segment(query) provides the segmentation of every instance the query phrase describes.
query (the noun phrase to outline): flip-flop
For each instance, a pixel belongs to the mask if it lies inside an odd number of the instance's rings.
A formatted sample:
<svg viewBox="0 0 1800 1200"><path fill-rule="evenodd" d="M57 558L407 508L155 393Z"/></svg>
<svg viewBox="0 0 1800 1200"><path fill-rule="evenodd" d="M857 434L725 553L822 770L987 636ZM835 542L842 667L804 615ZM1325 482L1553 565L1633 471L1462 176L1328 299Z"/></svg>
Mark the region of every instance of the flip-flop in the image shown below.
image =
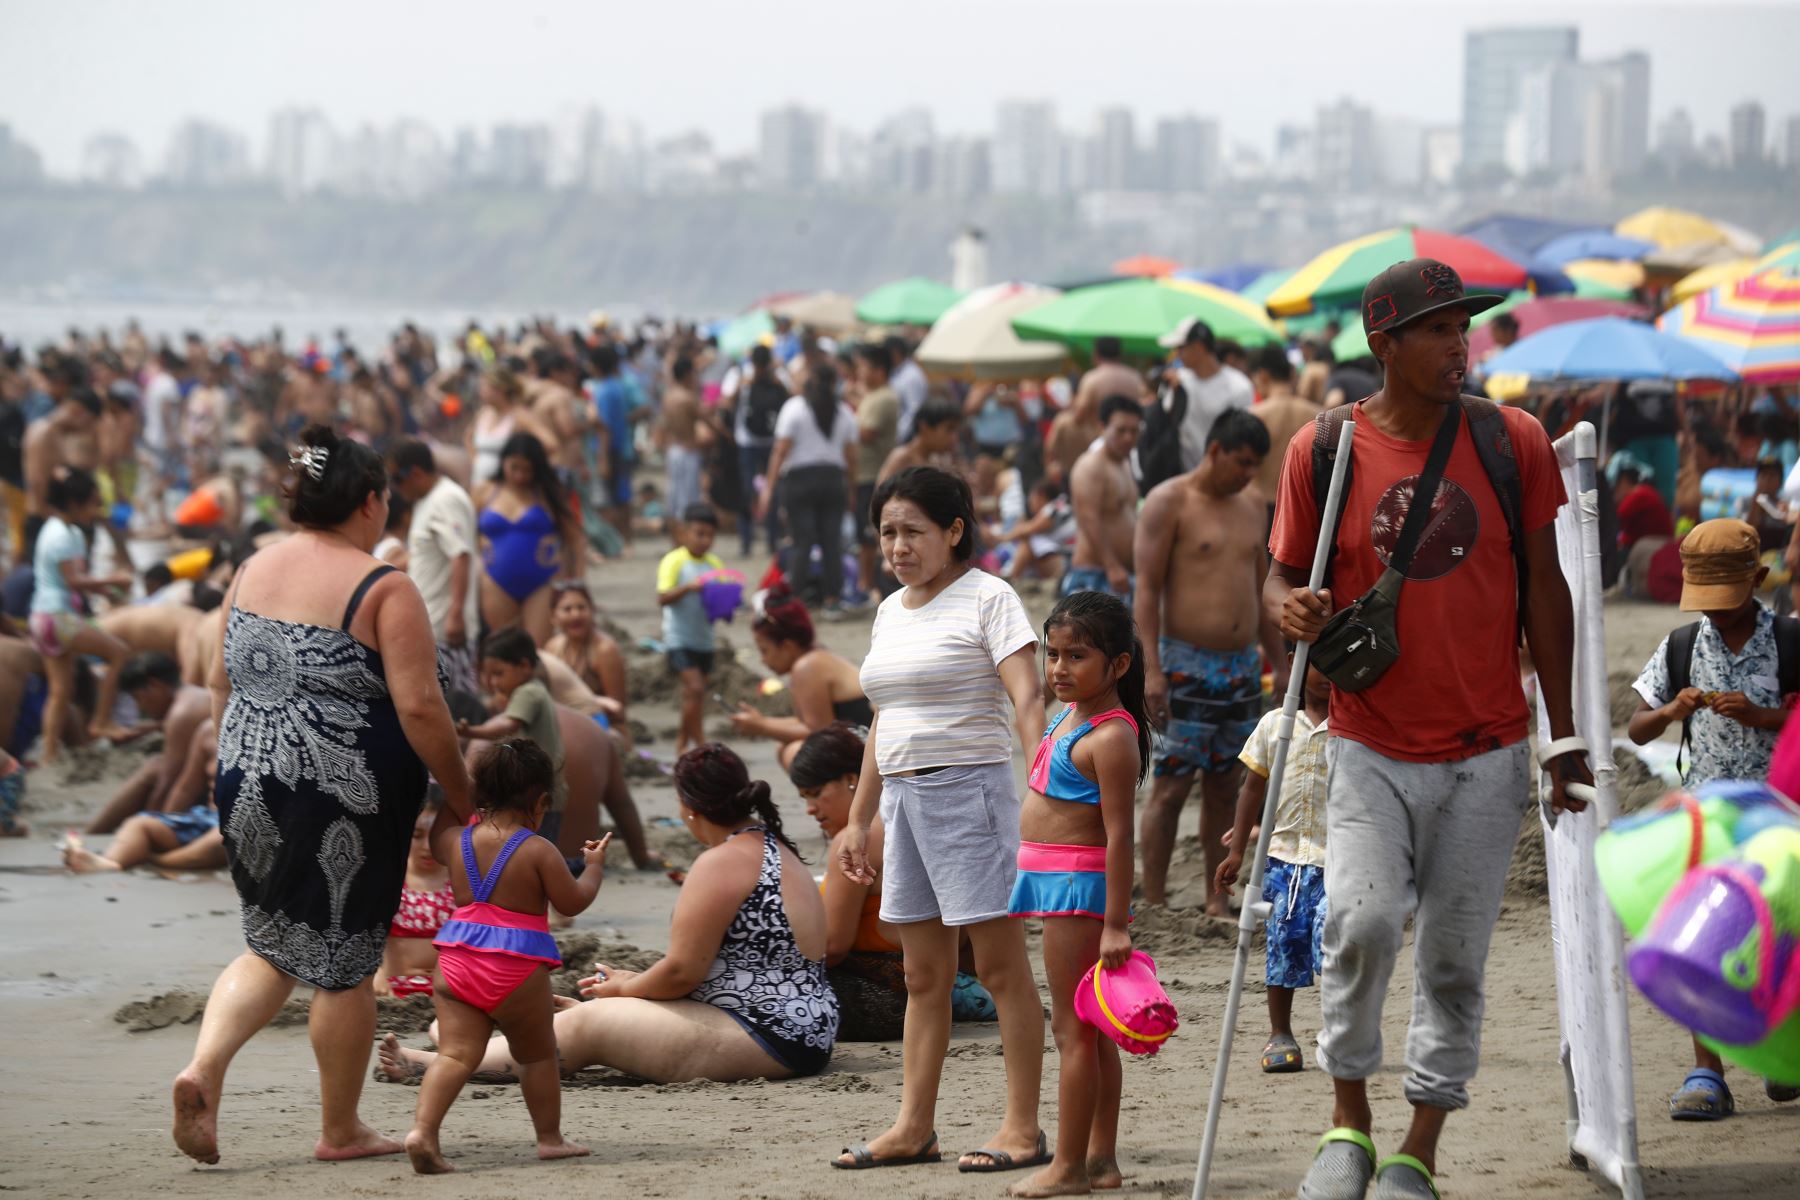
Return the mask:
<svg viewBox="0 0 1800 1200"><path fill-rule="evenodd" d="M1008 1152L986 1148L982 1148L968 1152L964 1157L977 1154L987 1156L990 1161L986 1163L958 1163L958 1170L962 1173L998 1173L1047 1164L1052 1161L1046 1135L1040 1130L1034 1153L1027 1159L1015 1160Z"/></svg>
<svg viewBox="0 0 1800 1200"><path fill-rule="evenodd" d="M1735 1114L1735 1100L1722 1075L1708 1068L1696 1068L1689 1072L1680 1088L1672 1095L1669 1106L1670 1118L1677 1121L1718 1121Z"/></svg>
<svg viewBox="0 0 1800 1200"><path fill-rule="evenodd" d="M831 1166L838 1169L857 1170L939 1163L943 1160L935 1130L918 1153L906 1156L876 1158L867 1144L845 1148L839 1153L851 1155L852 1161L847 1163L842 1161L840 1157L831 1160Z"/></svg>
<svg viewBox="0 0 1800 1200"><path fill-rule="evenodd" d="M1261 1068L1264 1073L1294 1073L1304 1070L1304 1062L1300 1046L1291 1035L1275 1035L1269 1041L1261 1055Z"/></svg>
<svg viewBox="0 0 1800 1200"><path fill-rule="evenodd" d="M1408 1154L1393 1154L1382 1160L1376 1168L1375 1200L1441 1200L1433 1175L1421 1160Z"/></svg>
<svg viewBox="0 0 1800 1200"><path fill-rule="evenodd" d="M1326 1131L1317 1145L1313 1162L1298 1191L1298 1200L1362 1200L1374 1175L1377 1161L1376 1149L1368 1134L1345 1126Z"/></svg>
<svg viewBox="0 0 1800 1200"><path fill-rule="evenodd" d="M1800 1086L1777 1083L1772 1080L1764 1079L1764 1087L1766 1096L1772 1101L1779 1103L1789 1102L1800 1098Z"/></svg>

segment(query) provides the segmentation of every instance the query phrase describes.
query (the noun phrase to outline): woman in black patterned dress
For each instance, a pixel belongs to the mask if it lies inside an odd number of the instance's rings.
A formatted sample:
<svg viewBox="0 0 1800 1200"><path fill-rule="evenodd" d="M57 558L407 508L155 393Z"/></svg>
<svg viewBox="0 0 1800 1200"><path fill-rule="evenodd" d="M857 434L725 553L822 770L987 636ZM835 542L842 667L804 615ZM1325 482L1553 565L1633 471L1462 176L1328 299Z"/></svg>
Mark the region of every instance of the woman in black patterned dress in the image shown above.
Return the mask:
<svg viewBox="0 0 1800 1200"><path fill-rule="evenodd" d="M296 454L288 510L300 532L247 560L231 586L224 637L209 672L219 749L216 795L248 950L226 967L212 989L192 1060L173 1085L174 1137L181 1151L202 1162L217 1162L217 1114L224 1075L236 1051L277 1013L297 981L314 987L309 1027L319 1072L323 1120L315 1156L329 1160L399 1152L403 1147L362 1124L357 1109L376 1023L371 977L380 965L389 924L397 909L410 839L430 771L446 788L448 820L466 818L469 783L436 669L432 633L422 599L408 579L369 554L386 524L387 483L383 461L373 451L314 425Z"/></svg>

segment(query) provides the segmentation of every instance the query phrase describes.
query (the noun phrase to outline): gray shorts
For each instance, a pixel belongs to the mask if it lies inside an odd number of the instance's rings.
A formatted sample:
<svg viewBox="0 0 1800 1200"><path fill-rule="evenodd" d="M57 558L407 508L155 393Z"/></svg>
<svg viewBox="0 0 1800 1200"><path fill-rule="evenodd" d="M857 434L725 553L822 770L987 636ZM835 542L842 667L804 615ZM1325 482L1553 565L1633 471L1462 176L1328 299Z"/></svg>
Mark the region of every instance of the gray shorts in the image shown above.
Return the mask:
<svg viewBox="0 0 1800 1200"><path fill-rule="evenodd" d="M1015 784L1011 761L946 768L922 776L884 777L880 813L885 826L880 919L898 924L938 919L947 926L969 925L1006 916L1017 872L1020 803Z"/></svg>

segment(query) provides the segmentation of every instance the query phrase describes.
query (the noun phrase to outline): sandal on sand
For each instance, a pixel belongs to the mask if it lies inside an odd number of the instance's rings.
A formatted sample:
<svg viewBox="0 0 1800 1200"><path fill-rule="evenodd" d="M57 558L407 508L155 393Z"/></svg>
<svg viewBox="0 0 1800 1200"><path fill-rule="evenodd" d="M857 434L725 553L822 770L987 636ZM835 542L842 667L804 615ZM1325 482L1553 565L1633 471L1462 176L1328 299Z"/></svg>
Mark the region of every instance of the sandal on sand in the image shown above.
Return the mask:
<svg viewBox="0 0 1800 1200"><path fill-rule="evenodd" d="M857 1170L937 1163L943 1161L935 1130L929 1137L920 1151L914 1155L880 1158L875 1157L867 1144L854 1147L847 1147L839 1153L851 1155L852 1161L847 1163L836 1157L830 1162L835 1169Z"/></svg>
<svg viewBox="0 0 1800 1200"><path fill-rule="evenodd" d="M986 1155L990 1161L983 1163L965 1163L959 1161L958 1170L963 1173L993 1173L1009 1171L1047 1164L1052 1160L1045 1133L1039 1132L1034 1153L1028 1158L1016 1160L1007 1152L987 1148L983 1148L968 1152L964 1157L971 1155Z"/></svg>
<svg viewBox="0 0 1800 1200"><path fill-rule="evenodd" d="M1272 1036L1261 1055L1261 1068L1264 1073L1291 1073L1303 1071L1304 1067L1302 1052L1296 1040L1290 1034Z"/></svg>
<svg viewBox="0 0 1800 1200"><path fill-rule="evenodd" d="M1772 1101L1782 1103L1800 1099L1800 1086L1778 1083L1772 1080L1764 1079L1764 1088L1766 1096Z"/></svg>
<svg viewBox="0 0 1800 1200"><path fill-rule="evenodd" d="M1433 1175L1423 1162L1411 1155L1393 1154L1382 1160L1376 1170L1375 1200L1441 1200Z"/></svg>
<svg viewBox="0 0 1800 1200"><path fill-rule="evenodd" d="M1316 1149L1313 1162L1298 1191L1298 1200L1362 1200L1375 1173L1377 1154L1371 1138L1361 1131L1339 1126L1322 1135Z"/></svg>
<svg viewBox="0 0 1800 1200"><path fill-rule="evenodd" d="M1717 1121L1733 1115L1735 1111L1735 1100L1721 1073L1705 1068L1696 1068L1689 1072L1680 1088L1672 1095L1669 1106L1671 1119L1679 1121Z"/></svg>

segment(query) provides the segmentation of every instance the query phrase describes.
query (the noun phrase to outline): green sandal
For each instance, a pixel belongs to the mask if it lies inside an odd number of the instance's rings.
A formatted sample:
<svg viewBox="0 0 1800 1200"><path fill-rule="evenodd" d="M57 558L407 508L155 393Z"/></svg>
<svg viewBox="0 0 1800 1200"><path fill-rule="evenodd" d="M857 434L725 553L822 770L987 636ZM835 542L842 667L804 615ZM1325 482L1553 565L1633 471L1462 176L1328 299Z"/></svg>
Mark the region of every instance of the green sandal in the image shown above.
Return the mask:
<svg viewBox="0 0 1800 1200"><path fill-rule="evenodd" d="M1393 1154L1382 1160L1376 1167L1376 1185L1375 1200L1441 1200L1432 1172L1416 1157L1405 1154Z"/></svg>
<svg viewBox="0 0 1800 1200"><path fill-rule="evenodd" d="M1312 1164L1298 1191L1298 1200L1362 1200L1376 1169L1377 1152L1370 1136L1353 1128L1339 1127L1328 1131L1319 1139Z"/></svg>

